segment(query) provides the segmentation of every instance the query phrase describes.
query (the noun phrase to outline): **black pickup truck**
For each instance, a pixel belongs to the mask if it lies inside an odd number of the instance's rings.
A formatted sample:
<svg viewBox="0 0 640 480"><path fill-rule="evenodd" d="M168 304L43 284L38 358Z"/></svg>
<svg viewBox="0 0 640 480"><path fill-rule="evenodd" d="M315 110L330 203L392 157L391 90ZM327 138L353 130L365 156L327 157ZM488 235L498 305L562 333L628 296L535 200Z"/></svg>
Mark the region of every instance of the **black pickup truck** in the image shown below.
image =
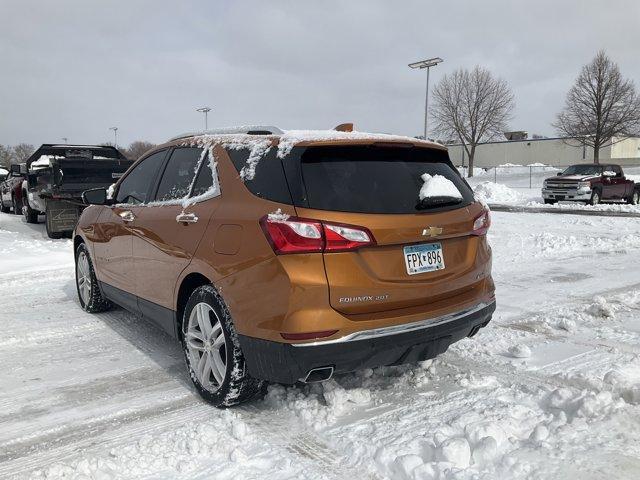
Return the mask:
<svg viewBox="0 0 640 480"><path fill-rule="evenodd" d="M28 223L38 223L38 214L45 214L47 235L51 238L59 238L72 232L84 207L81 197L83 191L93 188L108 187L119 179L134 161L129 160L116 148L109 146L83 145L65 145L43 144L27 160L25 165L26 177L23 183L23 213Z"/></svg>

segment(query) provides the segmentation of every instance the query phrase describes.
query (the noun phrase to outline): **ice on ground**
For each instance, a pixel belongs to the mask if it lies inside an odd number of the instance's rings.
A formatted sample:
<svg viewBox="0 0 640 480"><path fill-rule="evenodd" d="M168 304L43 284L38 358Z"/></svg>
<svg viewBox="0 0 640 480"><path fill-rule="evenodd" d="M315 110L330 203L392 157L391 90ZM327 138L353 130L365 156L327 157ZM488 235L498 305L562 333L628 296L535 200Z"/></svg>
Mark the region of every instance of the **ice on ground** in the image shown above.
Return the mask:
<svg viewBox="0 0 640 480"><path fill-rule="evenodd" d="M502 184L490 182L484 182L474 187L474 193L475 197L487 204L498 203L513 203L521 201L523 197L520 193Z"/></svg>
<svg viewBox="0 0 640 480"><path fill-rule="evenodd" d="M420 177L424 182L419 192L420 201L426 198L441 197L449 197L462 199L462 196L460 192L453 182L441 175L432 175L425 173Z"/></svg>

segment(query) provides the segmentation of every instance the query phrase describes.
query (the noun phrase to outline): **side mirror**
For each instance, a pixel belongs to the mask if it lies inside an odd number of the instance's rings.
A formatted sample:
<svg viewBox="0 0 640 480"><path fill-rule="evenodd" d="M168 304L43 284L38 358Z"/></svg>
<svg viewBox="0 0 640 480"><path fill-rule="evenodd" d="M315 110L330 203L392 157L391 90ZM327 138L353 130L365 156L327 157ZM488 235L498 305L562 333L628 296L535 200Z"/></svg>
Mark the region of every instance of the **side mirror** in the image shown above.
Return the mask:
<svg viewBox="0 0 640 480"><path fill-rule="evenodd" d="M85 190L82 194L82 199L84 204L91 205L103 205L107 204L107 192L105 188L94 188L96 189Z"/></svg>
<svg viewBox="0 0 640 480"><path fill-rule="evenodd" d="M12 164L10 167L11 174L12 173L16 175L20 175L21 173L21 165L19 164Z"/></svg>
<svg viewBox="0 0 640 480"><path fill-rule="evenodd" d="M557 175L557 176L561 176L562 174L562 172L558 172Z"/></svg>

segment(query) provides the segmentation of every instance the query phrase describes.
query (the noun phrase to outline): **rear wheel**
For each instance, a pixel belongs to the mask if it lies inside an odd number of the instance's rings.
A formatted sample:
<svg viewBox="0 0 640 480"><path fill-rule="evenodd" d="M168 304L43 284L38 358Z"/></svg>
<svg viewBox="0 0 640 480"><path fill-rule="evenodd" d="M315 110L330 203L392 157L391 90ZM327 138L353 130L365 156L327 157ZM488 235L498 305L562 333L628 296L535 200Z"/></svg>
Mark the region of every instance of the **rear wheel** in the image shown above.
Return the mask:
<svg viewBox="0 0 640 480"><path fill-rule="evenodd" d="M247 371L245 362L230 314L222 299L212 285L206 285L198 288L191 294L184 311L182 327L182 342L187 366L192 380L200 395L207 401L217 407L229 407L249 400L263 393L266 382L252 378Z"/></svg>
<svg viewBox="0 0 640 480"><path fill-rule="evenodd" d="M111 303L103 297L100 291L88 250L83 242L76 249L76 281L77 291L81 307L86 311L90 313L94 313L106 311L112 307Z"/></svg>
<svg viewBox="0 0 640 480"><path fill-rule="evenodd" d="M635 189L632 194L628 199L628 203L632 205L636 205L640 204L640 189Z"/></svg>
<svg viewBox="0 0 640 480"><path fill-rule="evenodd" d="M38 222L38 212L30 207L25 195L23 193L23 209L22 209L25 219L26 223L37 224Z"/></svg>
<svg viewBox="0 0 640 480"><path fill-rule="evenodd" d="M0 198L0 212L5 213L9 213L10 211L10 207L6 207L4 203Z"/></svg>
<svg viewBox="0 0 640 480"><path fill-rule="evenodd" d="M22 209L23 203L22 205L22 200L18 201L15 197L16 196L12 196L13 212L16 215L22 215Z"/></svg>
<svg viewBox="0 0 640 480"><path fill-rule="evenodd" d="M598 190L593 190L591 197L590 201L589 199L589 204L592 205L598 205L601 201L601 192Z"/></svg>
<svg viewBox="0 0 640 480"><path fill-rule="evenodd" d="M556 204L557 202L557 200L549 199L544 199L544 203L547 204Z"/></svg>

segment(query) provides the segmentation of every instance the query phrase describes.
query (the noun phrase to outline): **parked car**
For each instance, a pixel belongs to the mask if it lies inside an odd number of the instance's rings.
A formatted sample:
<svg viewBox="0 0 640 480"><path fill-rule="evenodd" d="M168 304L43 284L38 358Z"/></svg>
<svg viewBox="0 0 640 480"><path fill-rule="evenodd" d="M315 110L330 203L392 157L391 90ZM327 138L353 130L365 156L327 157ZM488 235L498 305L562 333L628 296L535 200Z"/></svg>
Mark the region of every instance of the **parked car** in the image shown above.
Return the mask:
<svg viewBox="0 0 640 480"><path fill-rule="evenodd" d="M12 209L14 214L18 215L22 215L22 184L25 176L22 172L23 169L20 164L12 164L7 176L0 184L0 211L4 213L9 213Z"/></svg>
<svg viewBox="0 0 640 480"><path fill-rule="evenodd" d="M73 231L83 207L81 196L84 190L97 187L106 187L115 182L133 164L119 150L110 146L82 145L77 146L44 144L35 151L26 161L26 176L23 182L23 212L27 223L37 223L39 214L46 214L46 230L49 238L59 238Z"/></svg>
<svg viewBox="0 0 640 480"><path fill-rule="evenodd" d="M90 313L109 309L112 302L150 320L181 341L191 379L202 397L216 406L231 406L260 394L266 381L287 384L328 380L333 374L380 366L417 362L443 353L451 343L473 335L488 324L495 309L494 283L491 276L491 251L485 236L490 224L489 213L451 164L445 146L410 138L333 132L296 137L271 126L251 129L224 129L222 134L180 136L152 150L134 164L112 189L112 199L103 187L84 192L85 201L93 205L84 210L74 233L77 290L81 307ZM456 192L432 195L424 187L434 179Z"/></svg>
<svg viewBox="0 0 640 480"><path fill-rule="evenodd" d="M580 201L595 205L605 201L625 201L631 204L640 204L640 184L626 178L620 165L610 164L577 164L569 167L555 177L547 178L543 183L542 194L545 204L553 204L560 200Z"/></svg>

